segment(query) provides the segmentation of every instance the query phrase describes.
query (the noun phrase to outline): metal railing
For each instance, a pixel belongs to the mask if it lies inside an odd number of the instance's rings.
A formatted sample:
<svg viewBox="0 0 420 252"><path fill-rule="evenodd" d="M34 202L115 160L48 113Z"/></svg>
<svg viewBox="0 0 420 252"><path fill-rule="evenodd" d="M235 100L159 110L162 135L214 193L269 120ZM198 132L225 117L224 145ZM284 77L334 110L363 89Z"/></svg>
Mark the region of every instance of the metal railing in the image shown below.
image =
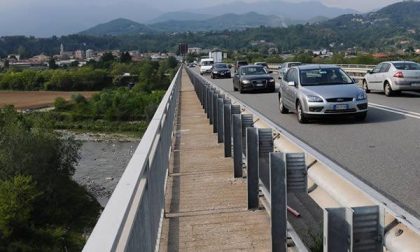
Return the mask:
<svg viewBox="0 0 420 252"><path fill-rule="evenodd" d="M182 66L175 76L169 88L164 96L138 146L105 208L91 234L83 250L87 252L128 251L154 251L159 244L159 236L163 218L165 186L173 137L174 127L178 106Z"/></svg>
<svg viewBox="0 0 420 252"><path fill-rule="evenodd" d="M257 189L261 190L267 202L267 207L271 212L273 204L271 192L273 187L278 185L272 183L272 153L286 153L283 157L275 157L275 163L284 163L280 171L287 174L279 180L285 179L290 183L276 189L284 193L284 186L287 192L303 186L302 182L307 183L307 191L313 199L324 211L324 247L331 250L347 248L351 251L382 251L384 246L388 251L416 251L420 246L420 220L403 209L395 203L347 171L342 167L305 143L249 106L215 85L194 71L186 69L196 89L197 94L214 127L214 131L225 137L218 141L225 143L225 156L232 156L234 165L234 177L241 177L243 164L248 169L247 177L249 186L251 180L255 186L255 168L250 170L250 166L258 166ZM292 153L300 153L304 158L304 171L292 170L297 167L302 168L302 162L298 165L291 165L289 170L287 156ZM251 207L255 207L255 193L248 187L248 199L254 199L248 202ZM254 145L258 150L250 157L248 151L253 149ZM281 230L285 229L283 213L281 211L282 225ZM295 242L299 241L299 237L292 237ZM302 178L302 174L307 174L307 178ZM279 208L284 210L284 204Z"/></svg>

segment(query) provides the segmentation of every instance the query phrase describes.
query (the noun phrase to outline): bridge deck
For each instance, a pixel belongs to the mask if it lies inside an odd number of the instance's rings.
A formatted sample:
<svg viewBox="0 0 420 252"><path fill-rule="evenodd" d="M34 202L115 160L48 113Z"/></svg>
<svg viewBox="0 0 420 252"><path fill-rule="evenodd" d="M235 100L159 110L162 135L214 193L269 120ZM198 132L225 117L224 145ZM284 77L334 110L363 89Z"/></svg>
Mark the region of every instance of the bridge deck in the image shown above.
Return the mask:
<svg viewBox="0 0 420 252"><path fill-rule="evenodd" d="M186 72L184 70L183 75L175 147L172 155L165 199L166 203L160 246L160 251L270 251L270 224L268 216L264 210L252 211L247 211L246 179L233 180L233 161L229 158L224 158L223 144L217 144L217 135L212 133L212 129L201 106Z"/></svg>

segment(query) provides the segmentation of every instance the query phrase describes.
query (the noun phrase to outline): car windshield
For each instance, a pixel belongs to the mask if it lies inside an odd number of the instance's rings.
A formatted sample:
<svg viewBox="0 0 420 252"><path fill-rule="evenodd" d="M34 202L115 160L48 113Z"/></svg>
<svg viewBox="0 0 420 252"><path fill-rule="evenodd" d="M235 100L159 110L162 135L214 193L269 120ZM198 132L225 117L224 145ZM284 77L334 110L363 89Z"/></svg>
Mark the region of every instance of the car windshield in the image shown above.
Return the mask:
<svg viewBox="0 0 420 252"><path fill-rule="evenodd" d="M298 66L302 64L303 63L297 62L293 63L289 63L289 67Z"/></svg>
<svg viewBox="0 0 420 252"><path fill-rule="evenodd" d="M393 64L397 70L420 70L420 64L408 62L403 62L401 63L393 63Z"/></svg>
<svg viewBox="0 0 420 252"><path fill-rule="evenodd" d="M216 64L215 63L214 68L228 68L227 64L222 64L218 63L220 64Z"/></svg>
<svg viewBox="0 0 420 252"><path fill-rule="evenodd" d="M241 69L241 75L262 75L267 74L267 73L264 67L245 67Z"/></svg>
<svg viewBox="0 0 420 252"><path fill-rule="evenodd" d="M239 66L248 65L248 63L243 61L241 61L236 64Z"/></svg>
<svg viewBox="0 0 420 252"><path fill-rule="evenodd" d="M213 61L202 61L201 65L206 66L208 66L213 65Z"/></svg>
<svg viewBox="0 0 420 252"><path fill-rule="evenodd" d="M328 85L349 84L353 84L353 80L340 68L325 68L321 69L300 69L300 81L302 86Z"/></svg>

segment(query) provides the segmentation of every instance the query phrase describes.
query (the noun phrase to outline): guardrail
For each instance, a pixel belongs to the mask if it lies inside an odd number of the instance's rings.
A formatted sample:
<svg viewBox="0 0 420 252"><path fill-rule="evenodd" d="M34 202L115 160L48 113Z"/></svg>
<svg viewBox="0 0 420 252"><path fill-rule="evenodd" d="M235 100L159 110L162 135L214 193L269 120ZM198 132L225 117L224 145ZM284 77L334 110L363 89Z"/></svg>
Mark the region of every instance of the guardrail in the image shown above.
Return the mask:
<svg viewBox="0 0 420 252"><path fill-rule="evenodd" d="M154 251L159 244L159 236L163 218L165 185L173 137L174 125L177 113L181 78L181 66L162 100L141 141L138 146L105 208L91 234L83 250L87 252L126 251Z"/></svg>
<svg viewBox="0 0 420 252"><path fill-rule="evenodd" d="M193 71L186 69L196 89L197 94L214 127L214 132L218 132L218 140L225 143L225 156L233 156L234 170L234 176L242 176L242 168L245 163L248 182L248 205L251 209L256 206L257 190L261 190L265 199L265 206L272 215L272 226L280 236L275 237L281 241L280 247L284 248L285 221L285 192L304 189L324 211L324 251L358 251L383 251L384 246L388 251L417 251L420 246L420 221L415 217L331 160L261 114ZM292 240L296 242L300 239L295 236ZM280 173L280 178L271 176ZM275 216L273 220L273 207Z"/></svg>

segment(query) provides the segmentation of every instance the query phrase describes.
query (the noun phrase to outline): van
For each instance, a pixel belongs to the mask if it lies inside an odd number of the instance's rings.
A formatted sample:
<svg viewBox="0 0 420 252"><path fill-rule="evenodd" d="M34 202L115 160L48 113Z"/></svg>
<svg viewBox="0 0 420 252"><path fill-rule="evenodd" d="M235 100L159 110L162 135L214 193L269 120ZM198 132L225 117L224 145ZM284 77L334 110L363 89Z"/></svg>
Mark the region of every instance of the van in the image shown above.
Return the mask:
<svg viewBox="0 0 420 252"><path fill-rule="evenodd" d="M214 60L210 58L205 58L207 59L201 59L200 64L200 74L202 75L206 73L211 73L211 70L213 66L214 62Z"/></svg>

